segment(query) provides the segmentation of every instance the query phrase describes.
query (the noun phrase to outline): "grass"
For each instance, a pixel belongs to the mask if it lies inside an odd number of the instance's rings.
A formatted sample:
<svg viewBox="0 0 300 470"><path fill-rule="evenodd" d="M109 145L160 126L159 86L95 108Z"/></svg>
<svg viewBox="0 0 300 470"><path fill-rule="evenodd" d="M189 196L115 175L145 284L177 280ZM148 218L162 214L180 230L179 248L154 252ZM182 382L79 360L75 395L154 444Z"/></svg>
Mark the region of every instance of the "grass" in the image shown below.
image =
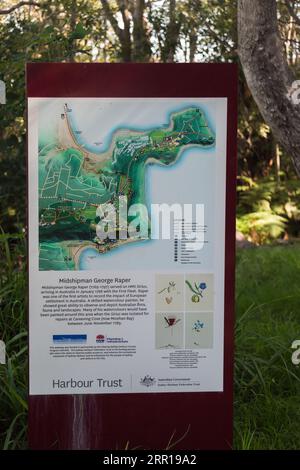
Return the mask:
<svg viewBox="0 0 300 470"><path fill-rule="evenodd" d="M294 340L300 338L300 248L296 246L287 247L262 247L239 251L237 258L237 291L235 377L235 393L234 408L235 412L234 429L234 446L238 449L300 449L300 410L299 406L300 386L300 369L291 363L292 352L291 345Z"/></svg>
<svg viewBox="0 0 300 470"><path fill-rule="evenodd" d="M300 409L299 405L300 387L300 369L291 363L291 344L296 339L300 339L300 247L295 246L281 247L262 247L238 251L237 260L237 311L236 332L234 448L239 449L300 449ZM6 366L0 364L0 449L24 449L28 446L26 442L27 396L27 362L28 358L26 324L26 278L24 260L25 245L23 237L19 235L8 235L1 233L0 238L0 336L7 343L8 361Z"/></svg>
<svg viewBox="0 0 300 470"><path fill-rule="evenodd" d="M23 236L17 235L8 235L1 233L0 238L0 337L5 341L8 356L7 365L0 365L0 449L21 449L26 448L27 390L27 367L28 355L27 346L26 303L26 278L24 260L25 244Z"/></svg>

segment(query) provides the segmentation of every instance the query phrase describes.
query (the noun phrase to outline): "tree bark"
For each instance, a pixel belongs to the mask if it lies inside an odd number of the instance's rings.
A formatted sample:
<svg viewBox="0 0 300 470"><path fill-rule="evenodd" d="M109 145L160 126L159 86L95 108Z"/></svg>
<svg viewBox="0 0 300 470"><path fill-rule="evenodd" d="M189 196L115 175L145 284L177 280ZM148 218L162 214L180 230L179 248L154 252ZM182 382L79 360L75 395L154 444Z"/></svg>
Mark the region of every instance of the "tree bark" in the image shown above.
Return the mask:
<svg viewBox="0 0 300 470"><path fill-rule="evenodd" d="M129 2L129 8L132 16L133 22L133 43L132 60L136 62L148 62L151 56L151 47L148 35L146 30L144 18L145 0L138 0L132 1Z"/></svg>
<svg viewBox="0 0 300 470"><path fill-rule="evenodd" d="M132 47L130 29L130 22L128 6L128 0L118 0L118 4L120 9L124 25L120 39L121 45L122 55L124 62L130 62L132 59Z"/></svg>
<svg viewBox="0 0 300 470"><path fill-rule="evenodd" d="M197 33L194 28L192 28L189 34L189 62L194 62L196 53L197 51Z"/></svg>
<svg viewBox="0 0 300 470"><path fill-rule="evenodd" d="M179 39L180 29L181 26L179 22L176 21L176 0L169 0L169 20L166 31L166 35L165 42L162 49L161 53L162 61L165 62L174 62L174 59Z"/></svg>
<svg viewBox="0 0 300 470"><path fill-rule="evenodd" d="M291 94L294 77L288 66L278 29L276 0L238 0L238 21L239 55L249 87L262 115L280 144L291 157L298 175L300 176L300 105L295 103L291 99Z"/></svg>
<svg viewBox="0 0 300 470"><path fill-rule="evenodd" d="M130 62L132 57L132 49L130 33L130 21L128 17L127 0L118 0L118 5L120 9L124 25L124 29L120 28L107 0L100 0L102 5L105 16L111 25L115 33L119 40L121 49L121 57L124 62Z"/></svg>
<svg viewBox="0 0 300 470"><path fill-rule="evenodd" d="M75 29L76 27L77 15L77 7L76 0L72 0L70 15L70 29L72 33ZM75 61L76 47L76 39L72 38L72 36L71 35L68 41L68 58L69 62L73 62Z"/></svg>

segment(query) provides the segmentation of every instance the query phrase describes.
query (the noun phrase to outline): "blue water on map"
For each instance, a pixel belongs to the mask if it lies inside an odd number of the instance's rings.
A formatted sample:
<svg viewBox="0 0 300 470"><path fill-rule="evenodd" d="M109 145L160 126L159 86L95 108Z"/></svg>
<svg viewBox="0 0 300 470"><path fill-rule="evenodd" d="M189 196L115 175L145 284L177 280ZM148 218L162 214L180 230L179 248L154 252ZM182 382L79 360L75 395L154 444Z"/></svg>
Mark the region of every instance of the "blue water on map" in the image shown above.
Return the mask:
<svg viewBox="0 0 300 470"><path fill-rule="evenodd" d="M189 102L187 101L175 107L171 110L168 110L165 114L165 122L159 122L158 124L149 126L145 125L140 126L135 124L133 125L127 122L120 123L116 126L112 127L102 140L102 144L98 146L91 142L87 142L84 137L84 125L87 125L87 122L79 123L76 117L76 111L74 108L72 112L68 113L68 117L70 125L73 131L77 142L87 150L93 153L100 154L108 150L115 132L119 130L129 129L133 131L149 131L161 127L167 127L170 123L170 118L172 114L182 111L189 107L196 108L194 107L200 108L204 111L207 123L211 130L216 133L215 123L211 111L210 107L205 105L205 103L201 103ZM76 131L82 128L82 134L76 134Z"/></svg>
<svg viewBox="0 0 300 470"><path fill-rule="evenodd" d="M106 264L111 257L116 257L116 262L118 266L118 256L123 255L127 255L127 252L133 262L133 257L138 256L136 252L137 249L142 249L147 244L155 242L154 240L148 240L140 240L133 243L124 244L123 246L116 247L109 252L100 254L96 249L90 248L83 250L80 256L79 261L79 270L97 270L106 268L107 269L110 267ZM112 267L116 268L116 264Z"/></svg>
<svg viewBox="0 0 300 470"><path fill-rule="evenodd" d="M206 208L206 221L209 227L213 226L212 218L214 202L214 197L212 186L214 179L215 157L216 148L210 148L194 146L184 150L175 163L169 166L154 164L147 165L145 175L145 190L146 202L149 211L151 203L159 204L164 203L171 204L175 201L181 204L189 203L197 201L204 204ZM129 265L134 269L165 269L174 267L173 256L173 244L168 240L141 240L133 243L124 244L123 246L114 248L107 253L101 254L95 248L87 248L80 254L78 270L127 270ZM143 131L164 125L164 119L155 126L138 126L130 124L130 116L128 116L129 123L123 123L111 128L101 137L102 145L97 147L84 141L84 122L79 129L76 120L76 109L73 105L73 112L69 114L71 128L82 130L82 134L76 136L77 140L87 150L99 154L108 149L112 138L117 129L133 129ZM212 108L203 103L187 102L172 107L172 111L165 112L165 124L169 122L169 115L189 107L199 107L204 111L210 128L215 132L215 122ZM209 244L202 255L202 266L210 267L211 257L211 244Z"/></svg>

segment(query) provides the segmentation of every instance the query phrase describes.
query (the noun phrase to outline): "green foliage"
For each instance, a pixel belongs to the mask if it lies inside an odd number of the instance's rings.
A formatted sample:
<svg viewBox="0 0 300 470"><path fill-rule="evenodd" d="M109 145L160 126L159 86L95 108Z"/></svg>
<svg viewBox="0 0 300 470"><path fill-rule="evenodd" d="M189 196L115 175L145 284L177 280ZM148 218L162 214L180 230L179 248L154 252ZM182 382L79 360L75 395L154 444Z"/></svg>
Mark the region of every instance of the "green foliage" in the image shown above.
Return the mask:
<svg viewBox="0 0 300 470"><path fill-rule="evenodd" d="M0 326L1 338L6 344L8 360L6 365L0 365L0 449L21 449L26 447L27 417L27 366L28 358L26 312L26 278L24 260L24 253L25 247L23 234L7 235L1 232L0 237Z"/></svg>
<svg viewBox="0 0 300 470"><path fill-rule="evenodd" d="M69 37L72 39L82 39L87 35L87 31L82 24L83 23L79 23L77 24L76 24L75 28L71 33Z"/></svg>
<svg viewBox="0 0 300 470"><path fill-rule="evenodd" d="M284 218L273 213L268 211L260 211L252 213L243 215L237 219L237 229L242 233L248 237L248 239L256 243L264 243L269 241L273 239L276 239L283 235L285 231L286 222Z"/></svg>
<svg viewBox="0 0 300 470"><path fill-rule="evenodd" d="M279 183L270 178L261 179L256 182L249 178L239 178L238 195L237 222L237 229L245 235L249 240L259 244L267 242L285 236L286 238L297 237L300 232L300 212L298 208L300 203L300 185L297 179L285 181Z"/></svg>
<svg viewBox="0 0 300 470"><path fill-rule="evenodd" d="M300 444L300 432L298 424L300 417L299 403L300 383L300 369L291 363L291 345L294 340L299 338L300 264L300 247L266 247L239 251L237 257L237 288L236 297L237 301L235 345L235 397L234 401L235 421L235 448L244 449L298 449Z"/></svg>
<svg viewBox="0 0 300 470"><path fill-rule="evenodd" d="M36 61L57 62L78 60L83 61L89 60L92 55L90 42L92 35L95 41L102 41L106 33L103 26L103 19L99 13L99 3L91 0L81 0L76 2L69 0L62 2L56 0L51 2L45 2L43 8L33 11L25 8L6 17L0 17L0 79L6 83L7 96L6 105L0 105L0 220L5 229L13 232L21 227L25 222L25 201L26 187L25 183L26 149L25 120L26 116L25 101L25 66L26 62Z"/></svg>

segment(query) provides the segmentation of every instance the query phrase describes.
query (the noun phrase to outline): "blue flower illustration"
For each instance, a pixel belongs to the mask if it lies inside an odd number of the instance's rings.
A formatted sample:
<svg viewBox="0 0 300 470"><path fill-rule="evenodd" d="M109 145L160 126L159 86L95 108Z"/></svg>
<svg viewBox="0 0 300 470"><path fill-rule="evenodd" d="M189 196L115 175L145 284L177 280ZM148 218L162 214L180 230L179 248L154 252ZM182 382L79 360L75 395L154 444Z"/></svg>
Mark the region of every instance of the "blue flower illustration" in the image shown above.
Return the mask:
<svg viewBox="0 0 300 470"><path fill-rule="evenodd" d="M207 286L205 282L203 282L199 284L199 288L203 290L204 290L208 287Z"/></svg>
<svg viewBox="0 0 300 470"><path fill-rule="evenodd" d="M204 323L199 320L198 320L194 323L193 327L193 331L194 329L196 332L200 332L201 328L202 330L204 326Z"/></svg>

